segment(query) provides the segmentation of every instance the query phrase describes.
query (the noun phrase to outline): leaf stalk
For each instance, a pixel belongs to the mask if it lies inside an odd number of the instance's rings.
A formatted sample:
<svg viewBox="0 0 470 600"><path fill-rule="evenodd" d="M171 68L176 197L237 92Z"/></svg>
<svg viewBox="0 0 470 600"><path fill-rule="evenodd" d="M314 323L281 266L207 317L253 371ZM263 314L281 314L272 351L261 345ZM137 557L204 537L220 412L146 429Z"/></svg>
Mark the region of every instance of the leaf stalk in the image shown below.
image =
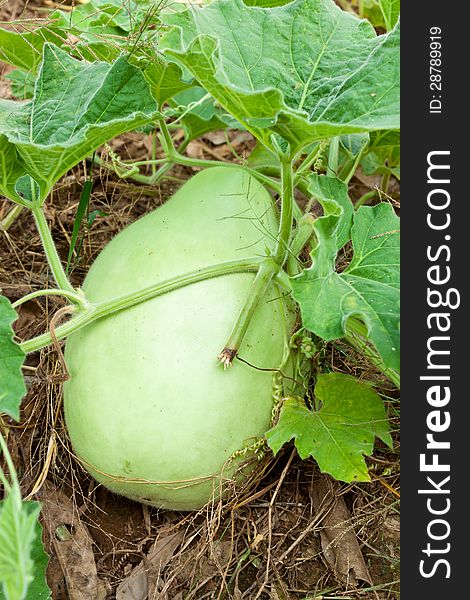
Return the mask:
<svg viewBox="0 0 470 600"><path fill-rule="evenodd" d="M31 208L49 266L51 270L56 283L59 288L64 291L75 295L75 290L69 281L63 267L46 220L42 207L36 204L32 204Z"/></svg>

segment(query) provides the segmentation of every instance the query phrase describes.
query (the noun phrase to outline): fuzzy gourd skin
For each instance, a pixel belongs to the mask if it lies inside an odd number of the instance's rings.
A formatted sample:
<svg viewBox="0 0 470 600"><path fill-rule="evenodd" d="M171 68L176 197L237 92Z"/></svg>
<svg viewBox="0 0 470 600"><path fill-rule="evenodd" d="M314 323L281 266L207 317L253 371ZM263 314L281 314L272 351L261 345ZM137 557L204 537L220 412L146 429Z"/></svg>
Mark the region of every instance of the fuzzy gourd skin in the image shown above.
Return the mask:
<svg viewBox="0 0 470 600"><path fill-rule="evenodd" d="M239 461L226 461L236 451L254 442L269 429L272 409L272 373L258 370L238 361L225 372L215 359L225 344L254 279L253 272L223 276L187 286L92 323L68 337L65 356L70 376L63 389L66 423L75 452L92 475L112 491L158 507L181 510L199 509L219 493L220 477L231 478ZM219 167L202 171L183 186L167 203L123 230L105 248L92 267L82 287L91 302L102 302L193 270L225 261L264 255L273 248L278 227L276 213L268 192L242 169ZM292 311L274 284L257 309L238 355L257 367L275 369L281 366L293 321Z"/></svg>

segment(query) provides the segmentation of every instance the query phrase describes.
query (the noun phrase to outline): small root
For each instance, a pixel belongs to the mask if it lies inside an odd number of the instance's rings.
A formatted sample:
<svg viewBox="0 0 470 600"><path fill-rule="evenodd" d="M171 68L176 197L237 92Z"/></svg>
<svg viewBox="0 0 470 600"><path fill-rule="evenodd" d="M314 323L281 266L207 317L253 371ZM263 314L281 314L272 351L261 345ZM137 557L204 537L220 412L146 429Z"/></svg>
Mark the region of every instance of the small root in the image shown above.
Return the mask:
<svg viewBox="0 0 470 600"><path fill-rule="evenodd" d="M233 362L237 355L238 350L229 348L224 348L222 352L217 357L219 364L223 364L224 370L228 368L229 366L233 366Z"/></svg>

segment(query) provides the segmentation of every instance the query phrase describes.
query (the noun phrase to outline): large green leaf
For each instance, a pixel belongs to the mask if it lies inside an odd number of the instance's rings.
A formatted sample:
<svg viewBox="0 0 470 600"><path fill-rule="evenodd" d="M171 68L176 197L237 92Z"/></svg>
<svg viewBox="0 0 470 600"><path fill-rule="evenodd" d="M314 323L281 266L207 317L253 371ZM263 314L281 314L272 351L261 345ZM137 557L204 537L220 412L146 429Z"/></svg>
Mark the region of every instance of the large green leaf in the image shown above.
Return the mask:
<svg viewBox="0 0 470 600"><path fill-rule="evenodd" d="M26 391L25 385L21 370L25 357L25 355L18 344L13 340L14 333L11 325L17 318L17 314L6 297L0 295L0 380L1 384L0 389L0 413L5 413L18 421L19 417L19 404Z"/></svg>
<svg viewBox="0 0 470 600"><path fill-rule="evenodd" d="M246 6L242 0L216 0L203 8L189 6L186 11L164 17L168 25L173 26L160 42L160 48L189 70L202 86L214 96L222 107L268 146L273 130L290 142L295 150L314 140L343 134L399 127L399 31L397 27L389 35L377 36L372 26L337 7L332 0L298 0L286 5L268 9Z"/></svg>
<svg viewBox="0 0 470 600"><path fill-rule="evenodd" d="M302 459L312 456L317 462L322 471L330 474L336 479L347 482L360 481L370 481L364 457L372 454L376 436L392 448L392 441L389 433L388 420L382 401L376 392L368 385L346 375L332 373L319 376L315 389L315 397L321 405L317 410L310 410L301 398L288 398L282 407L278 424L265 434L272 452L277 453L282 446L294 438L297 450Z"/></svg>
<svg viewBox="0 0 470 600"><path fill-rule="evenodd" d="M0 101L0 134L10 142L1 146L0 164L7 164L13 145L16 152L19 166L15 165L14 170L24 169L39 185L41 200L45 198L55 182L72 167L114 136L139 127L158 117L157 105L150 92L148 84L139 68L130 64L124 56L111 65L104 62L87 63L76 60L55 46L45 45L44 58L40 69L33 99L27 102ZM8 194L10 198L17 200L17 196ZM11 182L6 191L11 192Z"/></svg>
<svg viewBox="0 0 470 600"><path fill-rule="evenodd" d="M347 322L350 317L357 317L365 323L369 338L383 359L385 366L399 371L400 342L399 325L399 220L391 205L384 203L373 207L361 207L355 215L352 230L353 258L347 269L341 273L335 272L335 261L338 247L337 232L340 215L337 209L327 207L329 212L315 222L314 227L318 243L312 254L312 266L291 280L294 297L300 305L304 326L327 341L345 336Z"/></svg>

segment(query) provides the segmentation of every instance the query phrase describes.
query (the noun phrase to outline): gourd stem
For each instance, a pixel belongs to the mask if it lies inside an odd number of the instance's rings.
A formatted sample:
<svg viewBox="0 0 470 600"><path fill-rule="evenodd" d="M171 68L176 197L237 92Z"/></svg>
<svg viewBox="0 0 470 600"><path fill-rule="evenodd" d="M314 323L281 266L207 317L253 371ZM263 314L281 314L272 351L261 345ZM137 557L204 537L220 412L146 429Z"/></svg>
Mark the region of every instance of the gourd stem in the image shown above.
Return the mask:
<svg viewBox="0 0 470 600"><path fill-rule="evenodd" d="M0 231L7 231L16 220L25 207L19 204L15 204L13 207L4 218L0 223Z"/></svg>
<svg viewBox="0 0 470 600"><path fill-rule="evenodd" d="M61 296L66 298L71 301L75 304L79 305L84 311L89 307L89 303L85 298L83 294L70 292L60 289L47 289L43 290L39 290L26 295L11 305L14 309L31 300L38 297L49 296Z"/></svg>
<svg viewBox="0 0 470 600"><path fill-rule="evenodd" d="M400 390L400 375L396 370L386 366L382 358L371 345L367 343L367 330L364 324L354 319L349 319L347 324L345 340L356 349L372 364L376 367Z"/></svg>
<svg viewBox="0 0 470 600"><path fill-rule="evenodd" d="M231 364L237 355L258 304L265 294L273 278L279 270L279 266L273 258L268 258L263 261L260 267L251 287L249 295L240 312L225 347L219 355L218 359L225 368Z"/></svg>
<svg viewBox="0 0 470 600"><path fill-rule="evenodd" d="M85 310L78 313L67 322L55 329L55 338L61 339L98 319L130 308L146 301L192 284L212 278L238 273L257 272L263 259L254 257L235 261L228 261L196 270L165 281L154 284L138 291L127 294L115 299L97 304L91 305ZM20 346L25 353L33 352L51 344L53 340L50 333L46 333L35 338L21 343Z"/></svg>
<svg viewBox="0 0 470 600"><path fill-rule="evenodd" d="M42 243L50 269L59 288L64 291L74 294L75 291L68 279L59 256L43 211L41 206L34 204L32 204L31 208Z"/></svg>

